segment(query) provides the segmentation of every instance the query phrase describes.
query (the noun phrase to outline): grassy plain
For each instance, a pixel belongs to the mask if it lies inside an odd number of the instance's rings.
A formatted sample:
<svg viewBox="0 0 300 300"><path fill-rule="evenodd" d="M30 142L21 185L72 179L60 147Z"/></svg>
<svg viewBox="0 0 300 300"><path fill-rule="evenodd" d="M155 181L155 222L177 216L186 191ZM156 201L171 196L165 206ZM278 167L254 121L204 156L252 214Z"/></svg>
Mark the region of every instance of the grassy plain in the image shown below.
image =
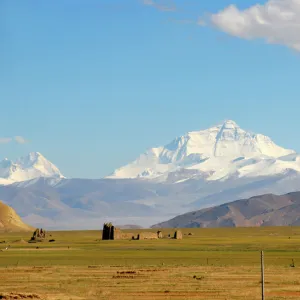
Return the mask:
<svg viewBox="0 0 300 300"><path fill-rule="evenodd" d="M274 227L270 228L184 229L184 240L173 240L169 239L142 241L101 241L101 231L86 231L50 232L55 242L29 244L19 240L29 241L29 233L0 233L0 245L0 284L0 290L9 300L8 294L14 292L21 299L31 295L31 299L107 299L111 300L128 299L228 299L260 299L260 250L265 250L266 280L266 299L300 299L300 227ZM171 230L162 230L165 235L175 232ZM3 250L8 244L12 246L7 250ZM290 267L293 259L296 267ZM141 231L127 230L136 234ZM194 235L186 235L190 232Z"/></svg>

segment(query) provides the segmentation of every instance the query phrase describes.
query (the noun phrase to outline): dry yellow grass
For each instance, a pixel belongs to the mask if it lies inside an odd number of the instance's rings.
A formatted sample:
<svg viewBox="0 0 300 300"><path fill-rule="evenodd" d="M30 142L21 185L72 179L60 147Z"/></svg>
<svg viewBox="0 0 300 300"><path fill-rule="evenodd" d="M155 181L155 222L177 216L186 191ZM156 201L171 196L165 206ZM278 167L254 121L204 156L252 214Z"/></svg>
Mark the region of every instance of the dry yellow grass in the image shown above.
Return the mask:
<svg viewBox="0 0 300 300"><path fill-rule="evenodd" d="M201 229L183 229L184 236L183 240L156 240L134 241L100 241L101 231L61 232L48 233L56 240L53 244L48 242L33 244L28 244L20 241L30 239L30 234L12 233L0 234L0 241L5 240L5 244L0 244L0 295L3 294L2 299L43 299L47 300L86 299L124 300L135 299L155 300L164 299L180 300L185 299L220 299L225 300L260 299L260 249L265 249L266 273L266 300L293 299L300 299L300 268L298 264L300 260L300 228L296 227L276 228ZM293 259L296 267L290 267ZM164 230L164 233L169 233L173 230ZM11 248L4 250L9 243ZM190 231L194 235L187 235Z"/></svg>
<svg viewBox="0 0 300 300"><path fill-rule="evenodd" d="M36 294L42 299L56 300L65 299L97 299L120 300L143 299L147 300L172 299L178 300L185 299L225 299L229 300L236 299L260 299L260 284L259 267L201 267L197 266L181 267L129 268L115 267L87 266L82 267L11 267L4 270L0 273L1 293L11 293ZM275 267L271 267L266 269L266 299L300 299L300 294L300 270Z"/></svg>

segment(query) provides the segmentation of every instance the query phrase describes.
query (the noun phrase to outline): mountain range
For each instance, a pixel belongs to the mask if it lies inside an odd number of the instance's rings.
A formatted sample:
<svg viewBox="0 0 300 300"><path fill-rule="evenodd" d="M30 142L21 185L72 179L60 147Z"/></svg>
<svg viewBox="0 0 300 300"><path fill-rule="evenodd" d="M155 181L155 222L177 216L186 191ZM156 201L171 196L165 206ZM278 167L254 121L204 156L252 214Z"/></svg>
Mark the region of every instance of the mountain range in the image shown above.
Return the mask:
<svg viewBox="0 0 300 300"><path fill-rule="evenodd" d="M190 228L199 227L203 228L220 227L233 227L276 226L300 226L300 192L295 192L280 196L269 194L253 197L249 199L240 200L214 207L187 213L176 217L168 221L151 226L154 228Z"/></svg>
<svg viewBox="0 0 300 300"><path fill-rule="evenodd" d="M233 176L237 177L247 177L268 176L284 172L290 168L300 171L300 167L299 158L293 150L285 149L278 146L268 137L260 134L256 134L243 130L233 121L230 120L206 130L190 132L182 136L175 139L164 147L152 148L142 155L135 161L115 171L109 178L138 178L159 179L164 180L168 179L168 175L186 170L192 175L190 176L184 176L184 180L194 177L204 177L207 181L224 180Z"/></svg>
<svg viewBox="0 0 300 300"><path fill-rule="evenodd" d="M65 178L57 167L39 153L32 153L14 162L4 159L0 164L0 199L15 208L27 223L37 226L59 229L64 228L100 228L103 221L112 221L118 224L128 224L148 226L184 213L266 193L283 194L299 190L300 170L300 157L295 151L283 148L275 144L269 137L242 129L233 121L229 120L205 130L191 132L176 138L165 146L151 148L132 162L116 170L110 175L101 179L83 179Z"/></svg>
<svg viewBox="0 0 300 300"><path fill-rule="evenodd" d="M41 177L64 178L64 177L56 166L46 159L41 153L37 152L32 152L26 156L18 159L14 162L7 158L3 159L0 163L0 184L8 184L25 181Z"/></svg>

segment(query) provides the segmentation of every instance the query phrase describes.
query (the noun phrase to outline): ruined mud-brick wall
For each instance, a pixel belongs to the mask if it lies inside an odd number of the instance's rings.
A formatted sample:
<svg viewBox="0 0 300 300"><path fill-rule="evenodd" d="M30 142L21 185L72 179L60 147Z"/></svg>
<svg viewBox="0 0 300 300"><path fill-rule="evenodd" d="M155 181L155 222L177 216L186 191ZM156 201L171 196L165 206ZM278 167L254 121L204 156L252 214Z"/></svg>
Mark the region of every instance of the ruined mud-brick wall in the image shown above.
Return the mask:
<svg viewBox="0 0 300 300"><path fill-rule="evenodd" d="M121 235L121 239L126 240L133 239L134 238L134 234L133 233L129 233L125 232L127 233L122 232Z"/></svg>
<svg viewBox="0 0 300 300"><path fill-rule="evenodd" d="M111 223L104 223L103 228L102 236L102 240L109 240L113 239L113 235L114 227Z"/></svg>
<svg viewBox="0 0 300 300"><path fill-rule="evenodd" d="M111 236L111 240L117 240L122 239L122 233L120 229L118 228L116 228L113 226L111 234L112 234Z"/></svg>
<svg viewBox="0 0 300 300"><path fill-rule="evenodd" d="M175 231L174 238L175 239L182 239L183 236L181 231L179 230L177 231Z"/></svg>
<svg viewBox="0 0 300 300"><path fill-rule="evenodd" d="M142 232L138 234L137 238L138 240L153 239L158 239L158 235L157 233L147 232Z"/></svg>
<svg viewBox="0 0 300 300"><path fill-rule="evenodd" d="M163 237L163 233L160 231L157 232L157 237L160 239L164 238Z"/></svg>
<svg viewBox="0 0 300 300"><path fill-rule="evenodd" d="M39 240L47 238L46 237L46 230L44 230L41 228L42 229L37 228L33 233L32 237L31 238L32 242L34 240L40 239Z"/></svg>
<svg viewBox="0 0 300 300"><path fill-rule="evenodd" d="M102 240L113 240L128 239L132 239L133 235L132 233L125 233L120 230L120 229L113 226L112 223L106 223L103 225Z"/></svg>

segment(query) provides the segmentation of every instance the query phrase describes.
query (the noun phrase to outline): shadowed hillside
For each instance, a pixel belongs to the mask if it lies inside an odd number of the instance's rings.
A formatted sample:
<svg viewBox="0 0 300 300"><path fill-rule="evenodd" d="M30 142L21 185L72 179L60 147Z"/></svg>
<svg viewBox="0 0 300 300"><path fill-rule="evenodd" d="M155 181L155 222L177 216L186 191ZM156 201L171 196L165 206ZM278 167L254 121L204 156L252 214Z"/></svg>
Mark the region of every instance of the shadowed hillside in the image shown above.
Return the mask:
<svg viewBox="0 0 300 300"><path fill-rule="evenodd" d="M260 226L284 226L291 225L300 226L300 192L295 192L280 196L269 194L253 197L249 199L240 200L225 204L180 215L168 221L154 225L153 228L173 228L206 227L237 227Z"/></svg>

